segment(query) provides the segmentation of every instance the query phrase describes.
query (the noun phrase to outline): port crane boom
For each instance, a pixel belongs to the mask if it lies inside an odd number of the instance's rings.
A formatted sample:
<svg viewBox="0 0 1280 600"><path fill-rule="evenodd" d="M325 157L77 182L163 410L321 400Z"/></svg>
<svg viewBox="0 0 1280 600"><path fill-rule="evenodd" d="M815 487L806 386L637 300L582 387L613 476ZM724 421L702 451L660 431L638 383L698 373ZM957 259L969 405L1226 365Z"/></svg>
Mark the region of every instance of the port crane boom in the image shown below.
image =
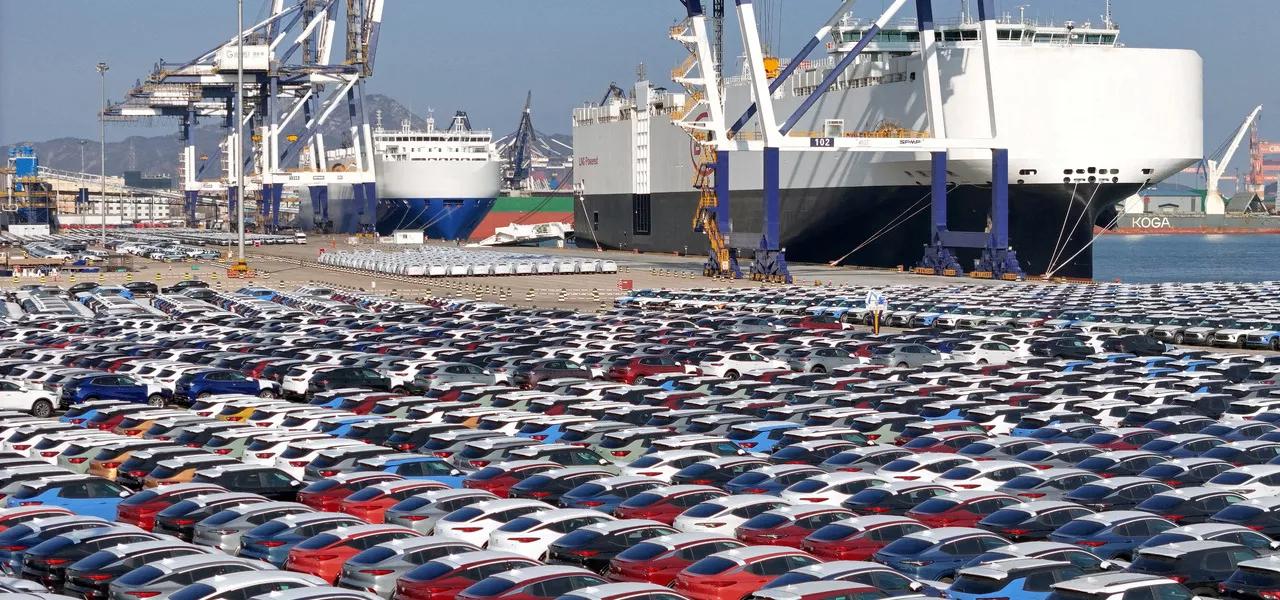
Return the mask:
<svg viewBox="0 0 1280 600"><path fill-rule="evenodd" d="M1235 133L1232 139L1218 159L1206 159L1206 188L1204 206L1206 214L1224 214L1226 204L1225 200L1219 191L1219 184L1224 173L1242 142L1249 129L1258 117L1263 107L1259 105L1248 115Z"/></svg>

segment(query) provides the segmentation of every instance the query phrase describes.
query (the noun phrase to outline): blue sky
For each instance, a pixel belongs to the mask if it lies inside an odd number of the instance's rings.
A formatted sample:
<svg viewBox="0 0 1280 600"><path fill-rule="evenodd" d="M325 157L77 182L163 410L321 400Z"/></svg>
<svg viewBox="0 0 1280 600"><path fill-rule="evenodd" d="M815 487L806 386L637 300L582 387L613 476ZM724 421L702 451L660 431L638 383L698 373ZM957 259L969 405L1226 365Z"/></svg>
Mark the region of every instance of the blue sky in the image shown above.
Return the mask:
<svg viewBox="0 0 1280 600"><path fill-rule="evenodd" d="M367 89L394 96L421 114L429 106L445 116L460 108L468 111L477 125L505 133L515 128L526 90L534 90L534 124L545 132L569 132L569 110L585 101L598 101L611 80L626 85L635 79L636 64L643 62L654 80L665 77L684 51L666 38L666 29L683 14L679 1L669 0L387 0L375 74ZM235 30L234 0L0 0L0 143L65 136L97 137L98 78L92 66L99 60L109 61L108 96L116 99L160 57L177 62L212 47ZM1205 57L1205 135L1207 152L1217 148L1254 104L1273 105L1275 117L1263 117L1263 136L1280 141L1280 45L1275 44L1275 28L1280 22L1280 0L1114 0L1114 15L1129 46L1195 48ZM837 4L832 0L768 0L782 3L781 55L790 55ZM1022 4L1031 17L1100 21L1104 0L997 0L997 11L1015 13ZM109 126L109 139L176 132L171 122ZM865 16L877 15L888 0L861 0L856 13ZM957 16L962 0L934 0L940 16ZM263 0L246 0L246 22L262 14Z"/></svg>

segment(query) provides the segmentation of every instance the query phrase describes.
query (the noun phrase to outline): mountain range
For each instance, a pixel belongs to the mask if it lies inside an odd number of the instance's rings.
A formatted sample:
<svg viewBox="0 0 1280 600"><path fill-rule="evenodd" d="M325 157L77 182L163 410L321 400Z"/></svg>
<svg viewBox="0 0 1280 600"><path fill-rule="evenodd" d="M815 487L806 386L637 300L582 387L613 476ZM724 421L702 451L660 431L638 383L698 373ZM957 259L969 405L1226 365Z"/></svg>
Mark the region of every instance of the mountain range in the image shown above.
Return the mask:
<svg viewBox="0 0 1280 600"><path fill-rule="evenodd" d="M177 176L181 147L177 138L175 121L173 134L156 136L131 136L119 141L108 143L106 147L106 168L108 175L118 175L128 171ZM0 151L6 153L15 145L28 144L33 147L42 165L55 169L78 171L99 172L99 144L97 140L65 137L36 142L13 140L7 145L0 146ZM382 125L388 129L398 129L406 118L413 129L425 129L426 120L392 98L379 94L366 95L366 108L370 124L375 124L380 115ZM571 154L571 136L563 134L548 134L537 132L533 151L554 161L567 159ZM195 128L197 156L216 157L223 132L220 126L205 124ZM334 117L322 127L327 148L341 147L349 142L348 125L345 120ZM436 128L448 128L452 115L436 117ZM514 133L495 139L500 149L505 148ZM210 163L207 169L219 170L218 163ZM211 178L212 173L201 178Z"/></svg>

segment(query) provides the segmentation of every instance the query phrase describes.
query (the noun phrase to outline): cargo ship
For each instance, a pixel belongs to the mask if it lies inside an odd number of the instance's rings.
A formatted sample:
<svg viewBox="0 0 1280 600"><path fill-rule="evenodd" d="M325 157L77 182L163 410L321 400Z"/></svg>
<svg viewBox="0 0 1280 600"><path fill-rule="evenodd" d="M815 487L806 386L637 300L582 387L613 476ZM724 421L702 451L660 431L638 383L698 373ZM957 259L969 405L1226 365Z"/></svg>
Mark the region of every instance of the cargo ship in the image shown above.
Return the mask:
<svg viewBox="0 0 1280 600"><path fill-rule="evenodd" d="M1231 235L1280 234L1280 213L1277 209L1275 195L1267 192L1275 190L1274 184L1263 189L1261 194L1255 191L1240 191L1224 199L1224 214L1205 214L1206 189L1166 182L1145 189L1124 202L1122 214L1113 228L1098 233L1138 235L1202 235L1206 234Z"/></svg>
<svg viewBox="0 0 1280 600"><path fill-rule="evenodd" d="M1010 240L1027 273L1091 277L1094 228L1115 226L1118 202L1198 161L1203 153L1202 59L1192 50L1125 47L1114 22L1045 24L1006 17L997 23L993 112L988 110L979 23L964 20L938 25L943 112L949 135L960 138L989 138L992 117L1009 154ZM573 110L574 182L583 199L574 206L578 241L626 250L705 253L708 241L690 227L700 197L691 185L696 149L687 133L675 124L692 101L642 80L630 94ZM790 261L825 262L844 257L844 265L913 266L929 239L929 155L925 153L783 153L781 159L781 243ZM914 21L886 25L797 125L795 131L819 131L826 135L872 135L881 130L925 132L929 128L924 99L919 31ZM955 230L984 231L989 225L991 155L984 151L952 151L949 164L949 226ZM774 96L778 114L789 115L873 25L847 15L830 31L825 58L802 63ZM732 230L762 232L762 173L759 154L735 153L730 170ZM742 115L751 100L747 78L725 76L727 115ZM976 253L960 252L961 265L969 266Z"/></svg>
<svg viewBox="0 0 1280 600"><path fill-rule="evenodd" d="M397 230L423 230L427 238L447 240L467 240L492 208L500 188L500 159L493 143L491 130L473 130L465 113L459 112L446 130L436 129L434 117L427 117L424 131L413 130L408 120L403 120L399 130L384 130L379 119L373 133L378 202L374 225L379 235L388 235ZM367 222L356 203L350 185L331 185L329 189L328 222L320 223L318 228L341 232L358 232ZM354 154L349 147L325 153L331 168L354 168ZM305 229L317 222L309 202L300 205L299 222Z"/></svg>

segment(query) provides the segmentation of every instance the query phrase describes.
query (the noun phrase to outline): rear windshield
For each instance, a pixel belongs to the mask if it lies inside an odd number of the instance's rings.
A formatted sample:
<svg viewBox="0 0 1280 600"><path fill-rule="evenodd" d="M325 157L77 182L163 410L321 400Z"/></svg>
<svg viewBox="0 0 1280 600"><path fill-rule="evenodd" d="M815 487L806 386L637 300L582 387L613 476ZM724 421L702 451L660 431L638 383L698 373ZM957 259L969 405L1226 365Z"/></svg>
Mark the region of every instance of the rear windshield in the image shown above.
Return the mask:
<svg viewBox="0 0 1280 600"><path fill-rule="evenodd" d="M1100 522L1089 520L1074 520L1060 527L1056 532L1064 535L1075 536L1085 536L1094 534L1105 529L1105 525Z"/></svg>
<svg viewBox="0 0 1280 600"><path fill-rule="evenodd" d="M201 521L201 524L206 525L219 525L227 523L241 516L239 512L232 510L223 510L208 517Z"/></svg>
<svg viewBox="0 0 1280 600"><path fill-rule="evenodd" d="M342 540L338 535L326 533L313 536L303 541L297 545L297 548L305 550L321 549L332 545Z"/></svg>
<svg viewBox="0 0 1280 600"><path fill-rule="evenodd" d="M644 561L652 559L666 552L667 548L664 546L656 543L642 542L620 553L617 557L624 560ZM562 544L567 546L569 544Z"/></svg>
<svg viewBox="0 0 1280 600"><path fill-rule="evenodd" d="M914 555L924 551L933 545L933 542L921 539L920 538L901 538L885 546L883 550L886 554L909 555Z"/></svg>
<svg viewBox="0 0 1280 600"><path fill-rule="evenodd" d="M442 517L441 521L454 522L467 522L475 519L485 514L483 510L473 507L465 507L454 511Z"/></svg>
<svg viewBox="0 0 1280 600"><path fill-rule="evenodd" d="M956 579L948 590L966 594L991 594L999 591L1005 587L1008 582L1003 580L966 575L962 575Z"/></svg>
<svg viewBox="0 0 1280 600"><path fill-rule="evenodd" d="M694 563L685 569L686 572L697 575L713 575L722 573L734 567L736 563L730 559L714 556L710 556Z"/></svg>
<svg viewBox="0 0 1280 600"><path fill-rule="evenodd" d="M1131 564L1130 570L1142 573L1156 574L1160 575L1178 572L1179 561L1175 558L1158 556L1143 554L1139 554L1138 558Z"/></svg>
<svg viewBox="0 0 1280 600"><path fill-rule="evenodd" d="M1090 485L1086 484L1078 488L1070 494L1072 498L1085 499L1098 499L1103 498L1111 494L1113 490L1110 487L1098 485Z"/></svg>
<svg viewBox="0 0 1280 600"><path fill-rule="evenodd" d="M1273 588L1280 587L1280 573L1273 571L1243 567L1239 567L1237 571L1229 578L1231 581L1243 583L1245 585L1264 588Z"/></svg>
<svg viewBox="0 0 1280 600"><path fill-rule="evenodd" d="M491 597L496 596L505 592L515 586L516 582L505 578L495 577L489 577L467 588L464 592L472 596Z"/></svg>
<svg viewBox="0 0 1280 600"><path fill-rule="evenodd" d="M159 568L152 566L143 566L128 572L115 581L123 586L130 587L146 584L164 573Z"/></svg>

